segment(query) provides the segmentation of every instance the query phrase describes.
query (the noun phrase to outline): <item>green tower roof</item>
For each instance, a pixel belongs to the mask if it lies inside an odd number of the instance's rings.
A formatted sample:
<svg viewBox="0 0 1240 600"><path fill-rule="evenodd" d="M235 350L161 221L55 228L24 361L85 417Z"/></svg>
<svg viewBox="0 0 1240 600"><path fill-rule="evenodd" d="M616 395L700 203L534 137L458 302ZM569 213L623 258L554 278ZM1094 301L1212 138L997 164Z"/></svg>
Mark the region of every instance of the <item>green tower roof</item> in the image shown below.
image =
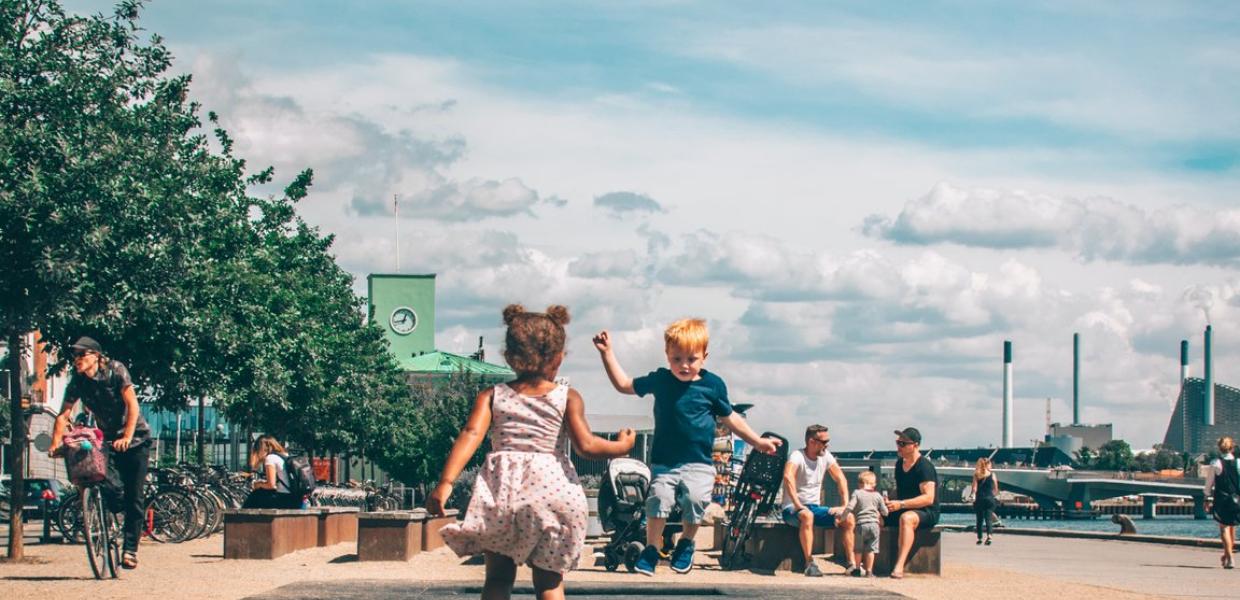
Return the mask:
<svg viewBox="0 0 1240 600"><path fill-rule="evenodd" d="M421 373L449 374L463 371L471 374L489 376L515 377L515 373L507 367L490 363L464 356L441 351L434 351L418 355L402 362L402 368L407 371Z"/></svg>

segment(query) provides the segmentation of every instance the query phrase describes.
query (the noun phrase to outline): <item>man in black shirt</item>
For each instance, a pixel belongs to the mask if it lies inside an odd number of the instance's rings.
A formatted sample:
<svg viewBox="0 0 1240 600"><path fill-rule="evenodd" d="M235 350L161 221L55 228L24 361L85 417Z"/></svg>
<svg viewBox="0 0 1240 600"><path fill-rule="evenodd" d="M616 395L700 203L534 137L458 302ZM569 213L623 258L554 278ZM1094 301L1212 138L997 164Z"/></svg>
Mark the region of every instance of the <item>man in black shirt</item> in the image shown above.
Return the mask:
<svg viewBox="0 0 1240 600"><path fill-rule="evenodd" d="M895 463L896 499L887 501L887 507L890 512L886 524L891 527L899 527L899 552L891 574L892 578L902 578L905 564L912 547L916 529L929 529L938 523L939 505L936 494L938 481L937 472L929 459L924 458L920 452L921 433L915 428L909 427L894 432L897 436L896 444L899 457Z"/></svg>
<svg viewBox="0 0 1240 600"><path fill-rule="evenodd" d="M116 497L120 495L125 518L123 527L124 549L123 568L136 568L138 543L144 526L144 509L143 486L148 471L150 428L142 417L130 375L124 364L103 356L99 343L88 337L81 337L71 346L74 373L66 389L64 401L54 427L52 444L48 454L55 456L62 443L62 439L72 420L72 415L79 399L94 417L98 426L102 430L109 459L107 485L102 487L112 506L117 506Z"/></svg>

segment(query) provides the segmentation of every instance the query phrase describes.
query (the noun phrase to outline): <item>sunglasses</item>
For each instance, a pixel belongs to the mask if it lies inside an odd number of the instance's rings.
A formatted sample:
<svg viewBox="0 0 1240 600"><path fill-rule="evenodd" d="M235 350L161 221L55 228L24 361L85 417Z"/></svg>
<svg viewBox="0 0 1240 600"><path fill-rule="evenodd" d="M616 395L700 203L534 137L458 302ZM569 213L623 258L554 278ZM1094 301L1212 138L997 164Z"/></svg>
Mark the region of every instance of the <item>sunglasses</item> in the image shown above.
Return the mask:
<svg viewBox="0 0 1240 600"><path fill-rule="evenodd" d="M75 359L80 358L94 354L94 352L87 350L76 350L71 352L71 356Z"/></svg>
<svg viewBox="0 0 1240 600"><path fill-rule="evenodd" d="M829 444L831 440L830 439L830 438L823 440L825 439L815 438L810 438L813 440L825 446Z"/></svg>
<svg viewBox="0 0 1240 600"><path fill-rule="evenodd" d="M906 440L897 440L895 444L899 447L905 447L911 445L915 445L915 442L910 441Z"/></svg>

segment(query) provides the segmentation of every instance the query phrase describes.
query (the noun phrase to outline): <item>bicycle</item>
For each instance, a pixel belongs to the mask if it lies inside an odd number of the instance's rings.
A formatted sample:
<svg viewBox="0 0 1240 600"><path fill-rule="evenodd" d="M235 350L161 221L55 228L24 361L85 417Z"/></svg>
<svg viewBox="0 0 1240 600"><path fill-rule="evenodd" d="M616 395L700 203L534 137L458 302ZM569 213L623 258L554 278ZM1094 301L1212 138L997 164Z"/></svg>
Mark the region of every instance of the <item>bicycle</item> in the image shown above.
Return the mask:
<svg viewBox="0 0 1240 600"><path fill-rule="evenodd" d="M106 484L108 458L104 450L102 432L95 428L77 427L65 436L63 445L55 452L64 457L71 478L79 488L80 508L80 529L85 543L88 562L96 579L119 578L118 567L121 561L121 543L115 517L105 501L102 486Z"/></svg>
<svg viewBox="0 0 1240 600"><path fill-rule="evenodd" d="M121 561L121 542L118 535L119 531L114 514L109 510L104 499L99 483L85 486L81 491L82 521L82 531L89 563L96 579L104 579L105 570L109 578L118 578L117 568Z"/></svg>
<svg viewBox="0 0 1240 600"><path fill-rule="evenodd" d="M754 451L750 452L733 493L733 509L728 515L719 566L725 570L739 569L745 565L750 558L746 546L757 518L770 511L780 490L784 465L788 456L787 439L767 431L762 437L775 437L781 442L775 454L767 455Z"/></svg>

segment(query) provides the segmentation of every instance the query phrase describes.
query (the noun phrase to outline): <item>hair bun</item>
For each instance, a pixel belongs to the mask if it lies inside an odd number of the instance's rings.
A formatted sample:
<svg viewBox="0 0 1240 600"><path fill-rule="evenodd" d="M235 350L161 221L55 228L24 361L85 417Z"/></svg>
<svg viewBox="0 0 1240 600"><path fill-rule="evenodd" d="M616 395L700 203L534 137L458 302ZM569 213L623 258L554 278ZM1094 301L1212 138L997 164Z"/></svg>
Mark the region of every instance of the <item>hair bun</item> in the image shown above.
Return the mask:
<svg viewBox="0 0 1240 600"><path fill-rule="evenodd" d="M567 325L570 321L570 316L567 307L560 305L552 305L547 308L545 313L552 321L561 326Z"/></svg>
<svg viewBox="0 0 1240 600"><path fill-rule="evenodd" d="M526 312L524 308L521 304L509 304L503 311L503 318L505 325L512 325L513 321L520 315L524 314Z"/></svg>

